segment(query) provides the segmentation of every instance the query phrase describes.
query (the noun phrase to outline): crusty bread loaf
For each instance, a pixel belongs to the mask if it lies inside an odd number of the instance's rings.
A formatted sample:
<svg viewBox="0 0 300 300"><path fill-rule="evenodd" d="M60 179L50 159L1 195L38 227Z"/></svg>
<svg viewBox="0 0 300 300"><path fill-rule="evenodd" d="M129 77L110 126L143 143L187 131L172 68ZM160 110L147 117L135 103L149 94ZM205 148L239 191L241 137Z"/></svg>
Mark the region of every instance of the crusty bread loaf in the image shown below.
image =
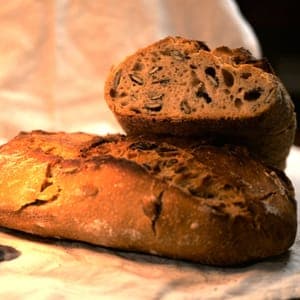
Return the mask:
<svg viewBox="0 0 300 300"><path fill-rule="evenodd" d="M126 250L142 252L221 266L240 264L283 253L291 246L295 239L296 227L296 210L293 187L283 173L270 168L251 158L246 150L235 146L217 147L195 142L185 144L184 140L174 142L169 138L168 143L118 135L102 137L81 133L67 134L36 131L21 134L0 148L0 225L42 236L71 239Z"/></svg>
<svg viewBox="0 0 300 300"><path fill-rule="evenodd" d="M249 148L251 152L269 164L283 169L285 165L285 160L294 139L296 122L293 103L284 87L278 78L273 74L272 69L265 59L257 61L245 48L231 49L224 47L220 47L212 51L202 42L176 37L168 37L143 49L139 50L112 70L107 79L105 87L105 97L109 106L126 132L133 135L145 134L189 136L203 137L208 135L226 139L231 143L243 144Z"/></svg>

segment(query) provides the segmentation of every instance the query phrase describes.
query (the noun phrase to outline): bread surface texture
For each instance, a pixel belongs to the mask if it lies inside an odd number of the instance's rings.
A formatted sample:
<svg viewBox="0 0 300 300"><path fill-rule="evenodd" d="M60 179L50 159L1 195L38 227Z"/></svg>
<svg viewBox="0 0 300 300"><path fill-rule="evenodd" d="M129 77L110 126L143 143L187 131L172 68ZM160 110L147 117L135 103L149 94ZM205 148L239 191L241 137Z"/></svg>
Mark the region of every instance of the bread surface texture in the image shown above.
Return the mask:
<svg viewBox="0 0 300 300"><path fill-rule="evenodd" d="M105 98L110 108L115 114L121 125L126 132L133 135L146 134L185 136L201 136L214 135L227 138L230 143L244 144L255 154L269 164L283 169L285 165L285 160L294 139L296 122L293 104L286 90L265 59L258 60L253 57L250 52L243 48L233 49L226 47L221 47L211 50L203 42L176 37L168 37L139 50L111 70L105 85ZM260 146L263 140L265 145Z"/></svg>
<svg viewBox="0 0 300 300"><path fill-rule="evenodd" d="M283 253L294 243L296 229L296 210L293 187L282 171L267 167L250 156L246 149L234 146L217 147L195 142L186 144L179 140L155 141L137 137L127 137L120 135L111 135L103 137L81 133L51 133L40 131L22 133L0 148L0 225L46 237L54 237L81 241L112 248L146 253L220 266L243 264Z"/></svg>

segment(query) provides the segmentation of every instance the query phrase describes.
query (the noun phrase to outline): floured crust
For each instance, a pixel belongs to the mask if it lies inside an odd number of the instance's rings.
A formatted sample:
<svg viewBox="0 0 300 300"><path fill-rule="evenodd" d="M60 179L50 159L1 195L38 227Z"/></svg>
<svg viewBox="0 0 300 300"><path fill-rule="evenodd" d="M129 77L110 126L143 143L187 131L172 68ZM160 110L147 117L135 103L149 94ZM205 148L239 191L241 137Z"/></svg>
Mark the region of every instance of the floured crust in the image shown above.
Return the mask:
<svg viewBox="0 0 300 300"><path fill-rule="evenodd" d="M243 263L279 254L287 250L294 241L296 229L296 210L293 188L283 173L269 168L251 158L245 149L233 146L217 147L198 142L184 144L178 140L157 141L116 135L101 137L81 133L73 134L37 132L21 134L0 149L0 225L40 235L78 240L104 246L133 251L143 252L217 265L231 265Z"/></svg>
<svg viewBox="0 0 300 300"><path fill-rule="evenodd" d="M272 67L265 59L258 60L253 57L250 52L242 48L232 49L225 47L221 47L211 50L202 42L176 37L168 37L145 48L141 49L126 59L111 71L105 85L105 98L110 108L115 114L120 124L127 133L132 135L147 134L155 134L181 136L193 136L201 138L207 134L229 136L236 135L249 142L245 146L249 147L267 163L280 168L284 168L286 156L293 142L295 133L295 117L293 104L283 85L273 72ZM294 127L290 131L289 138L281 142L277 151L268 156L263 154L268 152L268 145L263 149L255 146L255 141L267 139L274 145L271 137L289 129L292 123Z"/></svg>

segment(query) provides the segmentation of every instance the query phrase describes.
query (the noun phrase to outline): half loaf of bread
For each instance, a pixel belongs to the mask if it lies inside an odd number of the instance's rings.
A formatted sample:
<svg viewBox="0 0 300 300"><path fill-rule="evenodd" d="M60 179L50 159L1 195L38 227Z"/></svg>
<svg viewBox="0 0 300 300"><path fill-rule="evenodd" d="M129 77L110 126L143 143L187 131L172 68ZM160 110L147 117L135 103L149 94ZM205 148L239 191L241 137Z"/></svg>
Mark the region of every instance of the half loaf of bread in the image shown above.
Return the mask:
<svg viewBox="0 0 300 300"><path fill-rule="evenodd" d="M296 122L293 104L286 90L278 78L273 73L271 67L265 59L257 60L252 56L250 52L242 48L232 49L221 47L211 51L204 42L175 37L168 37L145 48L139 50L113 69L107 79L105 87L105 98L110 108L115 114L121 125L126 132L133 135L146 134L184 136L214 136L216 140L224 138L227 142L247 146L250 151L268 164L284 169L285 161L294 139Z"/></svg>
<svg viewBox="0 0 300 300"><path fill-rule="evenodd" d="M48 133L40 131L22 133L0 148L0 225L42 236L77 240L113 248L141 252L221 266L245 263L280 254L286 251L294 242L296 230L296 210L293 187L283 172L270 168L251 158L246 150L235 146L217 147L195 143L188 148L174 144L143 139L116 135L102 137L81 133Z"/></svg>

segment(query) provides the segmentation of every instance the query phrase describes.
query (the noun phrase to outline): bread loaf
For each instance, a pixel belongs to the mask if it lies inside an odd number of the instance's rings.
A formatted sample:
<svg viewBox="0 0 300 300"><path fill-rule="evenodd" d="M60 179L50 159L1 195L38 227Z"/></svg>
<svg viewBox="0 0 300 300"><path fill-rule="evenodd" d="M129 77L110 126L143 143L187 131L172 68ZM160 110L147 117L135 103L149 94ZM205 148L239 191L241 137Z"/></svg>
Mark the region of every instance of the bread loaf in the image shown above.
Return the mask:
<svg viewBox="0 0 300 300"><path fill-rule="evenodd" d="M112 70L107 79L105 87L105 97L110 108L114 113L126 132L133 135L146 134L184 136L197 136L201 138L214 135L217 139L224 139L231 143L242 144L248 147L252 153L267 163L282 169L285 167L285 160L293 143L296 123L293 104L286 90L266 60L256 60L249 51L242 48L236 49L221 47L211 51L203 42L176 37L168 37L132 54Z"/></svg>
<svg viewBox="0 0 300 300"><path fill-rule="evenodd" d="M170 137L167 142L115 135L102 137L81 133L48 133L40 131L22 133L0 148L0 225L42 236L77 240L113 248L141 252L221 266L241 264L280 254L286 251L294 242L296 230L296 210L293 187L283 172L268 167L251 157L246 149L234 146L217 147L195 142L184 145L185 141L173 141Z"/></svg>

